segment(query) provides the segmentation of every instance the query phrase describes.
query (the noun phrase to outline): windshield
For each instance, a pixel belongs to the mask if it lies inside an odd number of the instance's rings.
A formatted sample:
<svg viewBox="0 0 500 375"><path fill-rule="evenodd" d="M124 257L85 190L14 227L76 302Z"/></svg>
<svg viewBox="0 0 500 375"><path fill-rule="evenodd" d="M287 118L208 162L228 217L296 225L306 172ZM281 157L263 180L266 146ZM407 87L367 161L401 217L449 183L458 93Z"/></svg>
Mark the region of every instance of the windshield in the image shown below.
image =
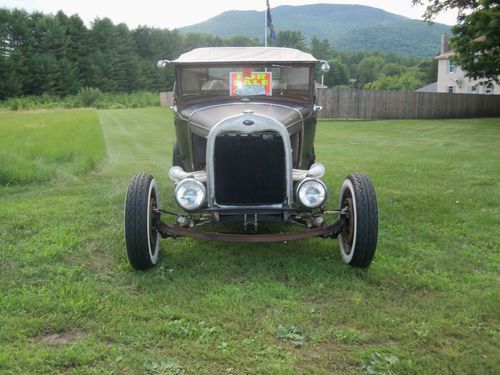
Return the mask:
<svg viewBox="0 0 500 375"><path fill-rule="evenodd" d="M217 97L284 97L301 101L308 100L310 95L310 66L261 65L259 66L234 66L200 67L182 67L181 76L182 98L187 100L210 96Z"/></svg>

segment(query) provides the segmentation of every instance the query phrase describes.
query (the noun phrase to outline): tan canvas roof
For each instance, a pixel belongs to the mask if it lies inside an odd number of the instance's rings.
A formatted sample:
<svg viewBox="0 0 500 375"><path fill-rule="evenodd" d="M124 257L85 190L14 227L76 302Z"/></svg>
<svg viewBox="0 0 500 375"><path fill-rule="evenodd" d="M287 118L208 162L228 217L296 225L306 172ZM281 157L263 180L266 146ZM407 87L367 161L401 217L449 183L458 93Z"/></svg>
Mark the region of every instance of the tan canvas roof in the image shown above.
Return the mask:
<svg viewBox="0 0 500 375"><path fill-rule="evenodd" d="M183 54L177 59L171 62L175 64L213 63L246 62L244 63L255 62L309 62L314 63L319 61L311 55L296 49L273 47L215 47L211 48L199 48Z"/></svg>

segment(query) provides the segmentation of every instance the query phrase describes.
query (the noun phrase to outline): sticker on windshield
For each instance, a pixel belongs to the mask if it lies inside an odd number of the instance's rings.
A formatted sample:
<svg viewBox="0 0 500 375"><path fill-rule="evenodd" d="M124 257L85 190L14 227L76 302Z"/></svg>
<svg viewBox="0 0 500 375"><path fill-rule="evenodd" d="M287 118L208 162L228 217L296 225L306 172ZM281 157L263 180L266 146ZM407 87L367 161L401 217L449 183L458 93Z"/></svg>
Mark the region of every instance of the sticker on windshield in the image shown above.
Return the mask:
<svg viewBox="0 0 500 375"><path fill-rule="evenodd" d="M230 72L230 79L231 84L230 89L230 96L246 96L263 95L272 96L272 72L245 72Z"/></svg>

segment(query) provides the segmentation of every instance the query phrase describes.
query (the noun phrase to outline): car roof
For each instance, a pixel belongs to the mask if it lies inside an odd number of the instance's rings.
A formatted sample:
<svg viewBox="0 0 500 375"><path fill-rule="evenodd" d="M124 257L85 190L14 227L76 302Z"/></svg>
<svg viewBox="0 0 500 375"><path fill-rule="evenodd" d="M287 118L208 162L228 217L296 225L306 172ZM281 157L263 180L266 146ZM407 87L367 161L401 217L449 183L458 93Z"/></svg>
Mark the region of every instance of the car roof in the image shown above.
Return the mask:
<svg viewBox="0 0 500 375"><path fill-rule="evenodd" d="M176 64L232 63L234 62L255 63L269 62L278 63L316 63L319 61L310 54L296 49L277 47L215 47L211 48L198 48L183 54L171 63Z"/></svg>

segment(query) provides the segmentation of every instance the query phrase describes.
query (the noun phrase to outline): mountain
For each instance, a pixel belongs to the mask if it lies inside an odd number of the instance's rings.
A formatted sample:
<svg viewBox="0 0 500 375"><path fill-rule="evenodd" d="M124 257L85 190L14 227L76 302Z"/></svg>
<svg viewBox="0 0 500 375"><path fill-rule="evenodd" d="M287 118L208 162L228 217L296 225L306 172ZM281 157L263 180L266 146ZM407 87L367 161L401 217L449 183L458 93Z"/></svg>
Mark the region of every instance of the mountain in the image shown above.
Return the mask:
<svg viewBox="0 0 500 375"><path fill-rule="evenodd" d="M439 51L440 35L444 32L450 33L450 26L437 23L430 25L425 22L390 13L380 9L367 6L357 5L317 4L298 6L279 6L272 9L273 22L276 32L283 30L299 30L309 39L313 36L330 40L335 49L352 51L369 50L391 51L413 56L432 57ZM264 11L226 11L219 15L197 24L181 28L181 33L192 32L205 32L223 37L242 35L263 40L264 19Z"/></svg>

